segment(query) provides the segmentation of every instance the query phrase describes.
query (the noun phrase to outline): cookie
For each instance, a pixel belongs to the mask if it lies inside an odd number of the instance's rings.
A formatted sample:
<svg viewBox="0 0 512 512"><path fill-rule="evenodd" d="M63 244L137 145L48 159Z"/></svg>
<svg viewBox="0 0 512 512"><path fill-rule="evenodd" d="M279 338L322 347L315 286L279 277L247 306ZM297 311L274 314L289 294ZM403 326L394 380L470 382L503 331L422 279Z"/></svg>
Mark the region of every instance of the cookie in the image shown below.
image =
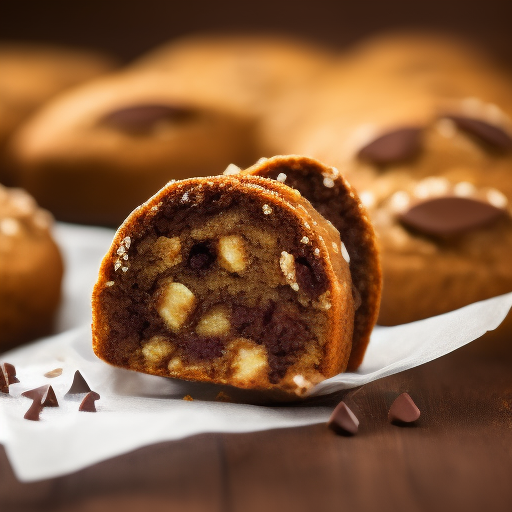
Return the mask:
<svg viewBox="0 0 512 512"><path fill-rule="evenodd" d="M348 366L348 371L355 371L361 363L378 315L382 283L378 250L373 229L365 210L356 193L335 168L328 167L313 159L297 156L278 156L268 159L263 159L253 166L241 172L238 176L255 175L276 180L299 191L323 217L330 221L339 232L345 253L349 262L352 279L357 295L352 349Z"/></svg>
<svg viewBox="0 0 512 512"><path fill-rule="evenodd" d="M11 189L0 186L0 351L4 351L18 344L49 334L52 330L54 316L60 300L63 265L60 253L51 235L52 218L49 213L37 207L32 197L21 189Z"/></svg>
<svg viewBox="0 0 512 512"><path fill-rule="evenodd" d="M10 153L22 186L59 219L71 222L117 226L138 205L170 180L213 174L233 161L246 165L255 160L257 152L254 147L253 120L246 114L221 103L207 94L199 96L184 83L172 75L152 72L127 72L108 76L82 86L50 103L22 127L12 141Z"/></svg>
<svg viewBox="0 0 512 512"><path fill-rule="evenodd" d="M388 196L377 201L369 210L378 235L381 250L384 281L382 301L378 323L385 325L395 325L409 322L451 311L474 302L512 291L512 269L510 265L510 255L512 251L512 222L509 203L503 193L493 188L477 188L468 181L456 182L443 177L436 176L418 180L400 180L395 177L389 177Z"/></svg>
<svg viewBox="0 0 512 512"><path fill-rule="evenodd" d="M300 395L315 383L345 370L350 356L356 302L349 265L337 231L298 192L278 182L254 176L217 176L170 183L130 215L117 232L110 250L103 260L93 295L93 345L96 355L110 364L155 375L231 385L241 388L282 391Z"/></svg>
<svg viewBox="0 0 512 512"><path fill-rule="evenodd" d="M4 147L8 138L25 119L48 100L64 90L70 87L105 73L114 67L114 62L109 58L94 52L47 45L12 43L1 43L0 48L0 182L11 182L16 179L9 172L8 162L4 161Z"/></svg>

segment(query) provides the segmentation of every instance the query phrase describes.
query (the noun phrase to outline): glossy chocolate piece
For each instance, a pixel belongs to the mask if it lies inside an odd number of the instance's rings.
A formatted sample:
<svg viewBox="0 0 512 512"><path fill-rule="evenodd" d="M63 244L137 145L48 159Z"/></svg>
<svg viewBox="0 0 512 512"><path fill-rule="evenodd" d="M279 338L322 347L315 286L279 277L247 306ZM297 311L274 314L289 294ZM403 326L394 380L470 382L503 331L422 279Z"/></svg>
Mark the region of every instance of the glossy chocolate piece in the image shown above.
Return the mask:
<svg viewBox="0 0 512 512"><path fill-rule="evenodd" d="M101 121L105 124L120 130L133 133L150 131L158 123L167 121L174 122L180 122L189 119L195 115L195 111L187 107L156 104L144 104L138 105L130 106L113 111L106 115Z"/></svg>
<svg viewBox="0 0 512 512"><path fill-rule="evenodd" d="M361 149L358 154L358 157L377 165L383 165L395 163L411 159L417 155L421 149L421 142L422 128L416 127L404 127L383 134Z"/></svg>
<svg viewBox="0 0 512 512"><path fill-rule="evenodd" d="M77 370L74 375L73 383L72 384L66 395L80 394L85 393L89 393L91 390L81 373Z"/></svg>
<svg viewBox="0 0 512 512"><path fill-rule="evenodd" d="M399 216L402 223L423 233L433 235L451 235L479 228L496 220L506 214L506 210L494 206L487 202L466 197L450 196L452 195L431 198L414 204Z"/></svg>
<svg viewBox="0 0 512 512"><path fill-rule="evenodd" d="M39 402L43 407L58 407L59 405L54 391L51 385L43 385L43 386L30 390L23 392L22 395L23 396Z"/></svg>
<svg viewBox="0 0 512 512"><path fill-rule="evenodd" d="M411 423L420 418L420 411L408 393L403 393L397 397L391 406L388 415L389 422L400 424Z"/></svg>
<svg viewBox="0 0 512 512"><path fill-rule="evenodd" d="M5 373L1 367L0 369L0 392L8 394L9 392L9 384L7 375Z"/></svg>
<svg viewBox="0 0 512 512"><path fill-rule="evenodd" d="M482 120L458 115L450 115L445 117L454 122L459 129L475 137L481 141L487 144L495 150L508 152L512 150L512 137L504 130L500 127Z"/></svg>
<svg viewBox="0 0 512 512"><path fill-rule="evenodd" d="M354 435L358 432L359 420L345 403L341 401L334 410L329 419L327 424L329 428L339 434L350 435Z"/></svg>
<svg viewBox="0 0 512 512"><path fill-rule="evenodd" d="M20 382L16 376L16 371L15 366L9 363L3 363L1 369L6 377L6 379L9 385L11 384L18 383Z"/></svg>
<svg viewBox="0 0 512 512"><path fill-rule="evenodd" d="M40 419L40 414L43 409L43 405L37 400L33 400L32 404L25 414L23 418L32 421L39 421Z"/></svg>
<svg viewBox="0 0 512 512"><path fill-rule="evenodd" d="M79 407L79 411L86 412L96 412L95 401L100 399L100 395L94 391L90 391L84 398L81 403Z"/></svg>

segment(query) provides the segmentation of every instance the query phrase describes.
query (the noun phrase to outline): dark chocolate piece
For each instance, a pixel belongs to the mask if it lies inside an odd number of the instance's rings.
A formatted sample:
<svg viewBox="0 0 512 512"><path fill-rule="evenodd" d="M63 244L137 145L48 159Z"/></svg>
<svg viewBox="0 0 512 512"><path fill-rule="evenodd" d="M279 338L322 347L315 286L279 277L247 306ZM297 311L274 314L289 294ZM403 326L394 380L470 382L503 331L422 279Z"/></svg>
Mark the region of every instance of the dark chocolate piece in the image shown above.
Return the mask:
<svg viewBox="0 0 512 512"><path fill-rule="evenodd" d="M43 407L58 407L59 405L54 391L51 385L43 385L43 386L30 390L23 392L22 395L23 396L39 402Z"/></svg>
<svg viewBox="0 0 512 512"><path fill-rule="evenodd" d="M0 366L0 392L8 394L9 392L9 384L8 377L4 371Z"/></svg>
<svg viewBox="0 0 512 512"><path fill-rule="evenodd" d="M12 384L21 382L17 379L16 375L16 371L15 366L9 363L3 363L2 365L2 369L6 377L6 379L9 385Z"/></svg>
<svg viewBox="0 0 512 512"><path fill-rule="evenodd" d="M102 118L102 122L123 131L137 133L150 131L157 123L164 121L171 121L178 122L186 120L194 116L196 112L188 107L153 104L147 104L143 105L137 105L119 109L111 112Z"/></svg>
<svg viewBox="0 0 512 512"><path fill-rule="evenodd" d="M477 138L497 150L502 151L512 151L512 137L502 128L479 119L472 118L458 115L450 115L445 117L454 122L459 129Z"/></svg>
<svg viewBox="0 0 512 512"><path fill-rule="evenodd" d="M334 410L329 419L327 424L329 428L339 434L352 435L356 434L358 430L359 420L345 403L341 401Z"/></svg>
<svg viewBox="0 0 512 512"><path fill-rule="evenodd" d="M421 149L421 142L422 128L416 127L404 127L385 133L361 149L357 155L362 159L367 160L377 165L383 165L402 161L410 159L416 156Z"/></svg>
<svg viewBox="0 0 512 512"><path fill-rule="evenodd" d="M81 373L77 370L74 375L73 383L72 384L66 395L78 394L87 393L91 391L91 390Z"/></svg>
<svg viewBox="0 0 512 512"><path fill-rule="evenodd" d="M506 214L506 210L494 206L487 202L466 197L450 196L443 196L428 199L414 204L406 211L400 215L400 220L406 225L427 234L436 235L450 235L478 228L493 221Z"/></svg>
<svg viewBox="0 0 512 512"><path fill-rule="evenodd" d="M48 378L53 378L57 377L61 375L63 370L62 368L57 368L55 369L45 373L44 376Z"/></svg>
<svg viewBox="0 0 512 512"><path fill-rule="evenodd" d="M100 395L94 391L90 391L84 398L81 403L79 407L79 411L88 412L96 412L95 401L100 399Z"/></svg>
<svg viewBox="0 0 512 512"><path fill-rule="evenodd" d="M410 423L416 421L420 416L420 411L408 393L403 393L397 397L391 406L388 415L389 422L400 424Z"/></svg>
<svg viewBox="0 0 512 512"><path fill-rule="evenodd" d="M40 417L39 417L41 412L43 408L43 405L37 400L33 400L32 404L25 414L23 418L32 421L39 421Z"/></svg>

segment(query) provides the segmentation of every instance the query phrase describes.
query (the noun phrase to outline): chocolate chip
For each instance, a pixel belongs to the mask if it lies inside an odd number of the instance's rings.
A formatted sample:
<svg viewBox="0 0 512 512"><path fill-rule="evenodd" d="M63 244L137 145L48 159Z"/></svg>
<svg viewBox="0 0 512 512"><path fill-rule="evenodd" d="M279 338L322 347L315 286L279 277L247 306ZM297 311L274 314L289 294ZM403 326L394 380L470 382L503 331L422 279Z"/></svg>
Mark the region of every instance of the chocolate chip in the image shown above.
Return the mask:
<svg viewBox="0 0 512 512"><path fill-rule="evenodd" d="M329 419L327 424L329 428L339 434L349 435L353 435L357 433L359 424L359 420L345 403L341 401L334 410Z"/></svg>
<svg viewBox="0 0 512 512"><path fill-rule="evenodd" d="M388 415L389 422L400 424L410 423L416 421L420 416L420 411L408 393L403 393L397 397L391 406Z"/></svg>
<svg viewBox="0 0 512 512"><path fill-rule="evenodd" d="M189 257L188 263L189 267L195 270L205 270L209 268L215 260L216 256L208 244L204 243L198 243L193 246L190 252Z"/></svg>
<svg viewBox="0 0 512 512"><path fill-rule="evenodd" d="M494 206L486 202L466 197L448 196L431 198L413 205L406 211L400 215L400 220L406 225L427 234L436 235L450 235L481 227L494 221L506 214L506 210Z"/></svg>
<svg viewBox="0 0 512 512"><path fill-rule="evenodd" d="M187 107L156 104L143 104L122 108L111 112L102 118L102 122L110 126L126 132L137 133L150 131L158 123L164 121L181 122L189 119L195 115L195 111Z"/></svg>
<svg viewBox="0 0 512 512"><path fill-rule="evenodd" d="M77 370L74 375L73 383L70 388L66 394L66 396L69 395L87 393L91 391L89 386L79 371Z"/></svg>
<svg viewBox="0 0 512 512"><path fill-rule="evenodd" d="M90 391L84 398L81 403L79 407L79 411L88 412L96 412L95 401L100 399L100 395L94 391Z"/></svg>
<svg viewBox="0 0 512 512"><path fill-rule="evenodd" d="M447 115L446 118L454 122L459 129L475 137L498 151L508 151L512 150L512 137L500 127L489 123L479 119L456 115Z"/></svg>
<svg viewBox="0 0 512 512"><path fill-rule="evenodd" d="M48 378L54 378L59 376L62 374L63 370L62 368L57 368L55 369L45 373L44 376Z"/></svg>
<svg viewBox="0 0 512 512"><path fill-rule="evenodd" d="M9 384L8 377L4 371L3 372L3 368L0 368L0 392L8 394L9 392Z"/></svg>
<svg viewBox="0 0 512 512"><path fill-rule="evenodd" d="M416 156L421 149L421 142L422 128L416 127L404 127L386 133L374 140L359 151L358 156L362 159L367 160L377 165L383 165L402 161L410 159Z"/></svg>
<svg viewBox="0 0 512 512"><path fill-rule="evenodd" d="M51 385L43 385L43 386L30 390L23 392L22 395L23 396L39 402L43 407L58 407L59 405L54 391Z"/></svg>
<svg viewBox="0 0 512 512"><path fill-rule="evenodd" d="M295 267L297 283L300 289L306 293L312 299L318 298L322 293L326 291L328 284L322 269L318 268L314 269L306 257L299 257L295 259Z"/></svg>
<svg viewBox="0 0 512 512"><path fill-rule="evenodd" d="M23 418L32 421L39 421L40 417L40 414L43 408L43 405L37 400L33 400L32 404L25 414Z"/></svg>
<svg viewBox="0 0 512 512"><path fill-rule="evenodd" d="M1 368L6 377L6 379L9 385L12 384L21 382L17 379L16 375L16 371L15 366L9 363L3 363Z"/></svg>

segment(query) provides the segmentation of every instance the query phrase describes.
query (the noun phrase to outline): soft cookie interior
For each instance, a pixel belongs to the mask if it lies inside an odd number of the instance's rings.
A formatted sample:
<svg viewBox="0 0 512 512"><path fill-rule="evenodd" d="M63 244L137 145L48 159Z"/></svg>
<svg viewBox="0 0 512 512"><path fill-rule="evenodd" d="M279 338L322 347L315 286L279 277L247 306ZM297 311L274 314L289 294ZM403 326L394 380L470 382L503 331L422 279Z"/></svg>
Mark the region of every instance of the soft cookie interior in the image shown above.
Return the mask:
<svg viewBox="0 0 512 512"><path fill-rule="evenodd" d="M132 235L122 237L105 260L95 294L95 349L97 354L113 364L149 373L186 379L225 383L245 388L297 387L323 379L326 346L333 333L332 311L340 308L331 301L339 283L333 283L330 256L322 236L315 237L313 219L303 213L299 218L292 207L286 208L268 200L273 194L267 191L265 197L228 188L195 186L167 196L136 219L126 232ZM351 298L352 288L349 274L345 294Z"/></svg>

